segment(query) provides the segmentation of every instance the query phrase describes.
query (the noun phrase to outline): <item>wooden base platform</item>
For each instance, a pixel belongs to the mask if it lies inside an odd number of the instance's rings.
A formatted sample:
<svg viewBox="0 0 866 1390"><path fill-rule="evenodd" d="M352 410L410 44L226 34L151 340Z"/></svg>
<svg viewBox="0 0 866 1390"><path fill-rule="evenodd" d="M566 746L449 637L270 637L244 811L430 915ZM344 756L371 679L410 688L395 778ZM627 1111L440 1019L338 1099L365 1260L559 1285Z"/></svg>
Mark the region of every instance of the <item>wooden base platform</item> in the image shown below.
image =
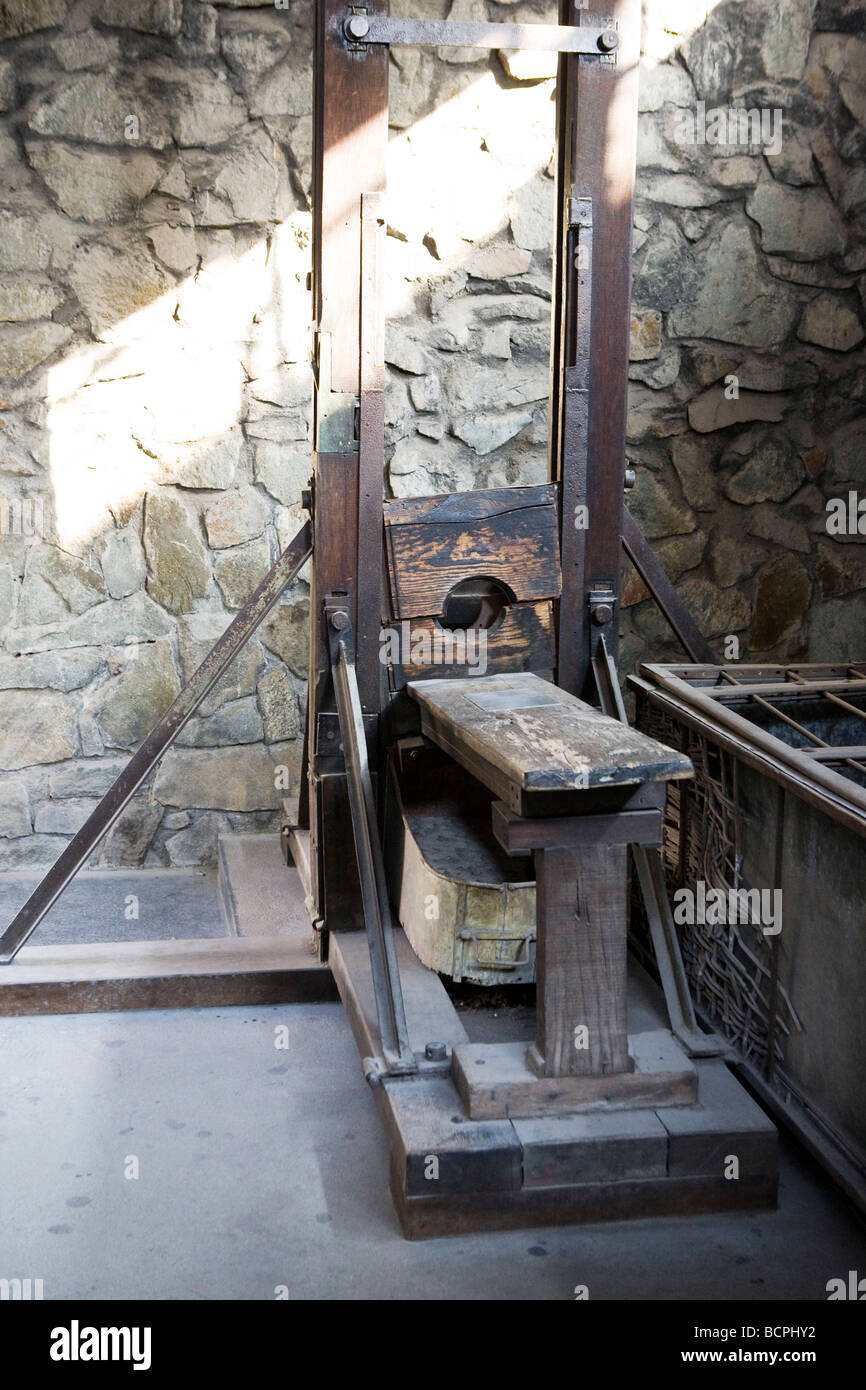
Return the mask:
<svg viewBox="0 0 866 1390"><path fill-rule="evenodd" d="M453 1059L453 1077L467 1114L473 1119L498 1118L528 1118L590 1111L695 1104L699 1079L694 1065L668 1029L629 1035L630 1071L600 1076L588 1075L545 1077L538 1061L533 1057L534 1045L528 1049L523 1043L469 1044L455 1048Z"/></svg>
<svg viewBox="0 0 866 1390"><path fill-rule="evenodd" d="M473 1044L439 977L418 962L401 931L396 934L411 1044L419 1054L430 1041L446 1042L449 1054L445 1064L422 1065L417 1078L383 1078L373 1089L389 1139L391 1193L406 1237L420 1239L477 1231L774 1207L777 1187L777 1136L775 1127L720 1060L690 1062L698 1099L690 1104L659 1104L636 1109L612 1109L530 1118L474 1118L468 1114L455 1079L454 1057L479 1057L482 1044ZM362 1057L378 1055L378 1033L365 939L361 933L332 933L329 961ZM633 1010L644 1033L665 1032L661 997L649 1017L643 1001ZM488 1046L488 1054L502 1046L526 1051L526 1043Z"/></svg>

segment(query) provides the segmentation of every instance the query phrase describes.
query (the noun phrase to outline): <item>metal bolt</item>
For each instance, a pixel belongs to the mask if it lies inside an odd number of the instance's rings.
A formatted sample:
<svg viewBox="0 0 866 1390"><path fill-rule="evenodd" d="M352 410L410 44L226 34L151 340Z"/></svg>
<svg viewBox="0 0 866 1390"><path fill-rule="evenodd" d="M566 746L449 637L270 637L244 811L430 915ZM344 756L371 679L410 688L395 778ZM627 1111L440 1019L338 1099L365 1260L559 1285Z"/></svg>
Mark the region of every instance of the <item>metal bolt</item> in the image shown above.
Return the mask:
<svg viewBox="0 0 866 1390"><path fill-rule="evenodd" d="M610 52L616 49L619 45L619 35L615 29L607 29L600 34L598 42L600 49L605 52Z"/></svg>
<svg viewBox="0 0 866 1390"><path fill-rule="evenodd" d="M625 470L624 481L624 490L630 490L635 486L636 478L636 474L634 469L629 468Z"/></svg>
<svg viewBox="0 0 866 1390"><path fill-rule="evenodd" d="M354 41L360 41L364 39L369 32L370 24L366 16L358 14L353 14L346 20L344 28L347 37Z"/></svg>
<svg viewBox="0 0 866 1390"><path fill-rule="evenodd" d="M347 613L343 611L338 611L331 614L330 622L333 629L338 632L344 630L349 624L349 618Z"/></svg>
<svg viewBox="0 0 866 1390"><path fill-rule="evenodd" d="M445 1061L447 1056L447 1048L446 1043L435 1041L433 1042L428 1042L425 1047L425 1058L430 1061L439 1062Z"/></svg>
<svg viewBox="0 0 866 1390"><path fill-rule="evenodd" d="M613 607L609 604L604 603L595 606L592 610L593 621L598 625L604 625L611 622L613 618Z"/></svg>

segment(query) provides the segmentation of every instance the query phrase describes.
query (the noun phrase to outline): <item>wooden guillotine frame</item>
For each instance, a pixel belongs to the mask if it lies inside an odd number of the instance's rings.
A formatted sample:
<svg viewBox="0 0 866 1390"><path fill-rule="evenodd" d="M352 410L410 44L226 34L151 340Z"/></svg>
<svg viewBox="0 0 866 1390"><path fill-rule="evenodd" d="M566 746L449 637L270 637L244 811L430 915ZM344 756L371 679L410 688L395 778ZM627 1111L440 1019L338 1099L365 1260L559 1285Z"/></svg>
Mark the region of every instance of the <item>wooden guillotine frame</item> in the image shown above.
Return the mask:
<svg viewBox="0 0 866 1390"><path fill-rule="evenodd" d="M625 548L692 660L706 660L710 652L624 505L631 261L641 0L614 0L602 16L562 0L559 26L392 19L383 0L320 0L317 11L314 117L314 469L310 495L314 558L306 762L298 814L285 829L296 862L308 864L308 899L323 958L329 959L391 1139L393 1195L407 1235L603 1215L766 1203L776 1192L772 1127L750 1112L755 1168L737 1190L700 1162L672 1184L664 1106L677 1108L685 1133L711 1132L715 1148L742 1096L719 1059L724 1047L697 1027L657 854L666 779L690 774L688 761L629 730L616 672L621 558ZM383 501L385 360L383 282L389 48L404 44L558 51L549 485ZM406 892L402 841L412 839L405 816L387 817L390 853L382 856L383 804L414 755L442 759L478 791L501 850L534 856L537 1013L535 1044L472 1047L440 985L393 928L392 903L400 913ZM492 627L488 677L381 661L381 630L408 621L428 630L441 622L450 590L466 578L499 581L510 599L505 620ZM627 1030L626 853L631 847L666 999L670 1031L633 1038ZM650 1114L666 1137L630 1183L613 1184L624 1116L640 1130ZM574 1122L541 1179L533 1178L533 1136L515 1128L555 1116ZM584 1164L592 1113L618 1112L600 1145L610 1160L599 1184ZM588 1020L589 1045L578 1048L576 1019ZM701 1094L699 1065L710 1068Z"/></svg>
<svg viewBox="0 0 866 1390"><path fill-rule="evenodd" d="M302 876L320 958L333 971L390 1137L392 1190L405 1233L419 1237L470 1228L761 1205L775 1200L775 1133L725 1070L722 1043L697 1028L667 899L658 851L666 781L691 774L687 759L629 728L616 674L621 556L628 553L693 661L712 656L623 504L641 0L612 0L602 17L562 0L559 26L391 19L385 0L317 0L314 85L313 464L307 522L2 936L0 963L9 963L308 558L313 557L307 730L300 796L283 834ZM384 499L384 258L389 50L399 44L558 51L549 484L415 499ZM414 755L484 814L498 853L535 859L535 922L525 935L538 984L535 1043L471 1044L436 972L423 966L393 921L401 906L401 842L412 838L404 816L392 817L387 865L383 838L386 796ZM381 632L403 622L434 628L453 589L466 579L497 582L508 599L489 631L488 676L381 660ZM626 855L630 852L644 899L667 1012L661 1029L628 1031ZM728 1182L718 1163L739 1133L748 1152L741 1180Z"/></svg>

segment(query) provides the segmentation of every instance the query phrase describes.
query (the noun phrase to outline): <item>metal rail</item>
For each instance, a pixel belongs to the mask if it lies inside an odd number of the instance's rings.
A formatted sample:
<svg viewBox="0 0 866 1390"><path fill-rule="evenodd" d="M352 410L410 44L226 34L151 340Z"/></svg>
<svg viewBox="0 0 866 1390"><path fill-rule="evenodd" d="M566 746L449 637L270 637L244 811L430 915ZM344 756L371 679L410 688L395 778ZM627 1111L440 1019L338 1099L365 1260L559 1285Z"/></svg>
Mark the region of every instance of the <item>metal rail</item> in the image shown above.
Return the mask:
<svg viewBox="0 0 866 1390"><path fill-rule="evenodd" d="M840 701L834 690L841 688L857 693L866 691L860 662L844 666L849 679L813 678L801 675L810 667L791 668L791 680L768 681L764 676L766 668L736 668L732 671L723 666L697 669L694 673L687 668L646 663L640 668L660 687L716 723L726 726L753 746L762 749L813 784L842 798L862 815L866 810L866 791L856 783L828 765L828 758L812 756L814 748L825 750L829 746L788 714L766 700L765 695L789 696L796 701L825 698L866 720L866 713ZM784 723L791 726L814 747L806 750L797 748L765 730L732 707L735 700L765 706ZM861 767L850 755L847 760L854 770L862 771ZM695 682L713 678L717 683L710 687ZM717 684L725 679L728 685Z"/></svg>
<svg viewBox="0 0 866 1390"><path fill-rule="evenodd" d="M818 753L832 751L832 746L812 733L774 705L752 693L751 697L768 710L777 715L816 745L812 750L808 750L813 757ZM829 689L827 683L822 682L820 691L822 698L834 703L848 713L853 715L863 723L866 723L866 714L838 696ZM840 762L858 772L862 771L857 764L866 757L866 744L849 750L850 756L841 751L832 761ZM861 682L851 680L845 688L852 691L866 690L866 680ZM791 672L791 678L800 686L809 688L811 683L796 672ZM742 686L744 682L737 682L727 670L724 675L731 682ZM834 682L834 690L838 686Z"/></svg>
<svg viewBox="0 0 866 1390"><path fill-rule="evenodd" d="M0 940L0 964L9 964L118 818L126 805L216 683L294 578L312 552L312 527L307 522L248 600L99 803L24 904Z"/></svg>
<svg viewBox="0 0 866 1390"><path fill-rule="evenodd" d="M812 750L804 750L801 755L806 772L793 768L781 759L779 749L787 746L769 735L764 743L755 743L750 736L756 728L744 720L738 721L743 730L730 728L719 720L716 712L699 710L659 684L650 683L651 668L645 665L642 676L629 676L629 685L651 704L704 737L708 736L722 749L772 782L789 784L801 798L862 837L866 834L866 813L852 804L849 793L853 784L840 774L832 778L836 785L831 791L808 775L809 770L824 765L812 755Z"/></svg>
<svg viewBox="0 0 866 1390"><path fill-rule="evenodd" d="M331 664L346 769L353 830L383 1057L390 1074L412 1074L419 1068L410 1044L394 941L386 875L379 835L355 663L355 641L349 612L344 600L329 597L324 604L329 633Z"/></svg>
<svg viewBox="0 0 866 1390"><path fill-rule="evenodd" d="M660 851L633 844L629 847L637 874L672 1031L692 1056L703 1057L726 1055L730 1049L717 1035L703 1033L698 1024L667 894ZM592 663L597 688L603 712L627 725L628 721L617 673L603 634L598 641Z"/></svg>

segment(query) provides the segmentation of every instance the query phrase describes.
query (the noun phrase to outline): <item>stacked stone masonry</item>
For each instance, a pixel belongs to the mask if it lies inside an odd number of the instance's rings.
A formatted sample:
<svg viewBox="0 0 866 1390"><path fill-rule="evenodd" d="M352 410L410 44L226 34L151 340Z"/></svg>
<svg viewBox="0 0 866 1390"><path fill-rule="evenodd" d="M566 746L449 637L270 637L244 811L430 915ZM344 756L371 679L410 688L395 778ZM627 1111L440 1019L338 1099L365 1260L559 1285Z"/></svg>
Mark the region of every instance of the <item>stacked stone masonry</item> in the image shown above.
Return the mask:
<svg viewBox="0 0 866 1390"><path fill-rule="evenodd" d="M256 5L242 0L9 0L0 13L0 870L46 865L58 854L296 530L310 468L311 0ZM828 532L826 502L866 488L864 464L866 353L866 0L645 0L630 376L629 457L638 477L630 502L669 574L721 657L726 639L737 638L740 659L823 660L866 656L864 537ZM546 480L554 68L547 55L399 49L391 57L389 173L386 489L395 497ZM301 766L310 576L305 571L124 814L92 864L178 866L213 863L220 832L276 827L280 797L296 789ZM637 576L625 567L622 665L680 654ZM554 6L457 0L395 0L393 13L553 22Z"/></svg>

